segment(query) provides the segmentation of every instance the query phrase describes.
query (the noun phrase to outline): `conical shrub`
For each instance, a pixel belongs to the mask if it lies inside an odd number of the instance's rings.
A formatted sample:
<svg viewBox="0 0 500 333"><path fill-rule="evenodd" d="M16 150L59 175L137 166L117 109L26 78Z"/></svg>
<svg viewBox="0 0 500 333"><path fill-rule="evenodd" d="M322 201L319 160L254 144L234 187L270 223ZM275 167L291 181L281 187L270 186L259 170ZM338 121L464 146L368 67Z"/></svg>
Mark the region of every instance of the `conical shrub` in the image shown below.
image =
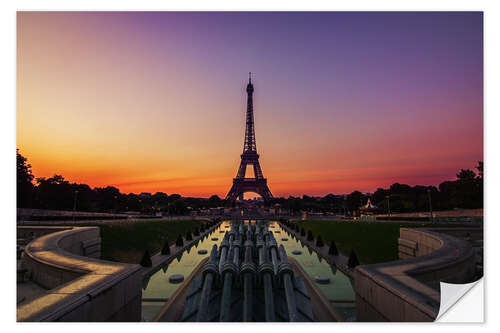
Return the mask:
<svg viewBox="0 0 500 333"><path fill-rule="evenodd" d="M314 239L314 238L313 234L311 230L308 230L307 235L307 241L313 241Z"/></svg>
<svg viewBox="0 0 500 333"><path fill-rule="evenodd" d="M192 236L191 231L187 231L186 234L186 239L187 241L191 241L193 239Z"/></svg>
<svg viewBox="0 0 500 333"><path fill-rule="evenodd" d="M161 251L162 256L163 255L170 255L170 248L168 243L168 239L166 237L164 243L162 250Z"/></svg>
<svg viewBox="0 0 500 333"><path fill-rule="evenodd" d="M196 227L193 232L194 237L195 236L199 236L200 234L200 233L197 227Z"/></svg>
<svg viewBox="0 0 500 333"><path fill-rule="evenodd" d="M178 247L182 247L183 245L183 239L181 235L179 234L176 241L176 246Z"/></svg>
<svg viewBox="0 0 500 333"><path fill-rule="evenodd" d="M356 253L352 250L349 257L348 262L348 266L349 268L353 268L359 265L359 262Z"/></svg>
<svg viewBox="0 0 500 333"><path fill-rule="evenodd" d="M151 257L148 250L146 250L140 262L140 265L143 267L152 267L152 262Z"/></svg>
<svg viewBox="0 0 500 333"><path fill-rule="evenodd" d="M304 228L301 228L300 233L301 236L305 236L306 235L305 230Z"/></svg>
<svg viewBox="0 0 500 333"><path fill-rule="evenodd" d="M338 252L335 242L332 240L330 244L329 251L329 255L337 256L338 254Z"/></svg>
<svg viewBox="0 0 500 333"><path fill-rule="evenodd" d="M319 247L323 247L324 245L323 241L320 235L318 235L316 242L316 246Z"/></svg>

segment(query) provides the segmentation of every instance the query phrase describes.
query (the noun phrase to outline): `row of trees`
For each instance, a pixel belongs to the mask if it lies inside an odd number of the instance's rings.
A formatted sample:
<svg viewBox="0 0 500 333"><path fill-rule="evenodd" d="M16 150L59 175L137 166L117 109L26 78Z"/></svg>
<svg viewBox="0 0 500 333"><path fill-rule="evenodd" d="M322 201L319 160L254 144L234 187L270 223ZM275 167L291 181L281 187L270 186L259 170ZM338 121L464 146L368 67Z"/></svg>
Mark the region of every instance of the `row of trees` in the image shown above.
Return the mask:
<svg viewBox="0 0 500 333"><path fill-rule="evenodd" d="M125 194L120 192L118 188L112 186L92 188L86 184L71 183L58 174L48 178L43 177L35 178L32 172L31 167L26 158L17 151L17 207L62 210L74 210L93 212L114 212L137 211L149 214L161 211L173 214L187 214L189 206L194 209L218 207L224 203L217 195L208 199L198 198L185 198L178 194L167 195L161 191L151 195L143 194Z"/></svg>
<svg viewBox="0 0 500 333"><path fill-rule="evenodd" d="M273 199L273 203L277 203L293 212L305 211L332 212L342 214L355 212L370 199L373 204L379 207L382 212L408 212L427 211L429 207L429 194L431 195L433 210L446 210L458 208L466 209L477 208L483 208L483 162L478 162L477 173L469 169L461 169L456 180L442 182L438 187L432 186L411 186L404 184L394 183L388 189L378 188L372 195L355 191L347 195L341 195L329 194L323 197L312 197L305 195L301 197L277 198Z"/></svg>
<svg viewBox="0 0 500 333"><path fill-rule="evenodd" d="M429 192L432 199L433 208L437 210L444 210L458 208L469 209L483 207L483 163L479 162L477 168L478 174L471 170L462 170L456 175L457 179L454 181L446 181L441 183L437 188L433 186L411 186L395 183L388 189L379 189L373 194L372 201L377 205L387 211L389 203L391 210L403 212L409 212L426 210L429 204L428 200Z"/></svg>
<svg viewBox="0 0 500 333"><path fill-rule="evenodd" d="M112 212L139 211L145 213L152 213L160 211L172 214L186 214L190 209L204 209L224 206L225 201L215 195L207 199L182 197L178 194L169 194L158 192L152 195L140 194L125 194L120 192L118 188L110 186L92 188L85 184L70 183L59 174L49 178L40 177L35 179L27 159L17 151L17 207L63 210L72 210L102 212ZM401 212L424 211L428 209L428 190L430 192L434 209L439 210L458 208L483 208L483 165L480 161L477 167L478 174L471 170L461 170L457 175L457 180L442 182L438 188L431 186L412 186L396 183L392 185L387 189L379 188L372 196L357 191L344 195L329 194L323 197L315 197L304 195L302 197L274 198L270 204L279 204L283 208L295 213L302 211L329 212L341 213L354 212L371 197L372 202L383 210L388 211L390 204L390 210L394 212Z"/></svg>

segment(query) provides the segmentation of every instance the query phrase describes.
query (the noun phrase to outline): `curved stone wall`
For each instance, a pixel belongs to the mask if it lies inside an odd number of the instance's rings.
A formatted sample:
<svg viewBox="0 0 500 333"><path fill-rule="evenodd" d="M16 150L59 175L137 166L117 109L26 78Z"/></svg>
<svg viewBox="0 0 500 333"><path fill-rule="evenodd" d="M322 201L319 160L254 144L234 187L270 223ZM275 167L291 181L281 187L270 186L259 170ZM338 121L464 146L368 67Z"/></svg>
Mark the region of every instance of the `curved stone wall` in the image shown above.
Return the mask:
<svg viewBox="0 0 500 333"><path fill-rule="evenodd" d="M401 228L398 244L400 256L403 260L379 264L358 266L355 271L355 284L357 315L358 321L399 321L403 322L414 321L433 321L439 312L440 300L439 281L451 283L469 283L475 272L475 254L470 243L464 240L444 234L448 230L434 229L417 229ZM472 228L475 232L480 228Z"/></svg>
<svg viewBox="0 0 500 333"><path fill-rule="evenodd" d="M24 259L31 279L43 287L49 289L47 294L17 308L17 321L140 321L141 309L141 284L142 276L140 266L106 261L96 259L100 254L100 236L98 227L82 227L78 228L66 227L51 227L50 233L35 239L27 245L24 251ZM50 232L47 230L38 230L34 227L18 227L18 233Z"/></svg>

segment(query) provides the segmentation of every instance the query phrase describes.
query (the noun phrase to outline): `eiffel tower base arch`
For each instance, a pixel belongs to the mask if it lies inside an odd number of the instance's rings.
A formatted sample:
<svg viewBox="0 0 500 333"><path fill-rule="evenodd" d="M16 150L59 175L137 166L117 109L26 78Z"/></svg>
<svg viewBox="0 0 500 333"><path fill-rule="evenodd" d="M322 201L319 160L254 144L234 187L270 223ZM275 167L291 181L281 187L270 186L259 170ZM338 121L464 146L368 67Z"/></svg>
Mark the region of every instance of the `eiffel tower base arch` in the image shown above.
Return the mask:
<svg viewBox="0 0 500 333"><path fill-rule="evenodd" d="M235 178L233 180L233 184L229 192L226 197L226 203L229 205L233 204L239 196L246 192L254 192L259 194L263 199L265 203L269 203L272 198L272 194L267 185L267 180L263 179Z"/></svg>

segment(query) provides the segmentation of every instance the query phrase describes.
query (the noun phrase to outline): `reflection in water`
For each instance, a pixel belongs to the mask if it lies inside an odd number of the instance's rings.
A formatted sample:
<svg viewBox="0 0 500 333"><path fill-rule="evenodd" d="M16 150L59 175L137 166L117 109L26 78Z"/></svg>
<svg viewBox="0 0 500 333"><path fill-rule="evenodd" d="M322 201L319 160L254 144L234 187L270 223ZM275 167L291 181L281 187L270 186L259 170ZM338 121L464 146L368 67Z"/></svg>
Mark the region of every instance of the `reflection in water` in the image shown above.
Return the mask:
<svg viewBox="0 0 500 333"><path fill-rule="evenodd" d="M283 244L289 256L294 257L314 282L316 275L330 278L330 284L315 284L326 297L334 308L347 320L352 320L355 315L355 298L352 281L334 266L331 266L310 248L304 249L304 245L296 239L294 235L281 228L277 222L270 222L269 227L289 236L287 241L280 238L276 238L278 245ZM150 277L143 279L143 298L154 298L159 299L170 298L181 284L173 284L169 282L169 276L176 274L182 274L186 279L200 262L208 256L213 245L219 246L222 239L222 232L230 226L230 222L224 221L212 234L221 234L220 238L208 236L195 244L192 249L183 252L177 258ZM142 315L145 320L151 320L165 302L158 302L142 301ZM292 251L302 251L299 255L292 254ZM207 250L205 254L199 254L198 250Z"/></svg>
<svg viewBox="0 0 500 333"><path fill-rule="evenodd" d="M330 266L330 264L310 248L306 246L296 239L294 235L281 228L277 222L271 222L270 225L274 225L284 233L289 234L289 241L284 241L277 239L278 245L283 244L289 256L293 257L301 266L314 282L316 276L322 276L330 278L330 284L315 284L318 288L326 297L330 302L331 306L335 308L343 317L346 320L354 320L355 314L355 295L351 279L334 266ZM299 255L295 255L291 254L295 250L303 252Z"/></svg>
<svg viewBox="0 0 500 333"><path fill-rule="evenodd" d="M169 276L176 274L181 274L186 279L200 262L209 255L210 250L214 244L220 245L218 238L211 238L207 236L200 241L193 245L193 248L182 252L172 261L157 272L143 280L143 291L142 295L143 299L152 298L160 299L165 298L170 298L182 284L173 284L169 282ZM142 317L146 320L151 320L154 316L163 306L164 302L158 302L142 301ZM231 224L228 222L224 222L213 232L218 233L223 228ZM206 250L207 252L203 254L198 253L199 250Z"/></svg>

